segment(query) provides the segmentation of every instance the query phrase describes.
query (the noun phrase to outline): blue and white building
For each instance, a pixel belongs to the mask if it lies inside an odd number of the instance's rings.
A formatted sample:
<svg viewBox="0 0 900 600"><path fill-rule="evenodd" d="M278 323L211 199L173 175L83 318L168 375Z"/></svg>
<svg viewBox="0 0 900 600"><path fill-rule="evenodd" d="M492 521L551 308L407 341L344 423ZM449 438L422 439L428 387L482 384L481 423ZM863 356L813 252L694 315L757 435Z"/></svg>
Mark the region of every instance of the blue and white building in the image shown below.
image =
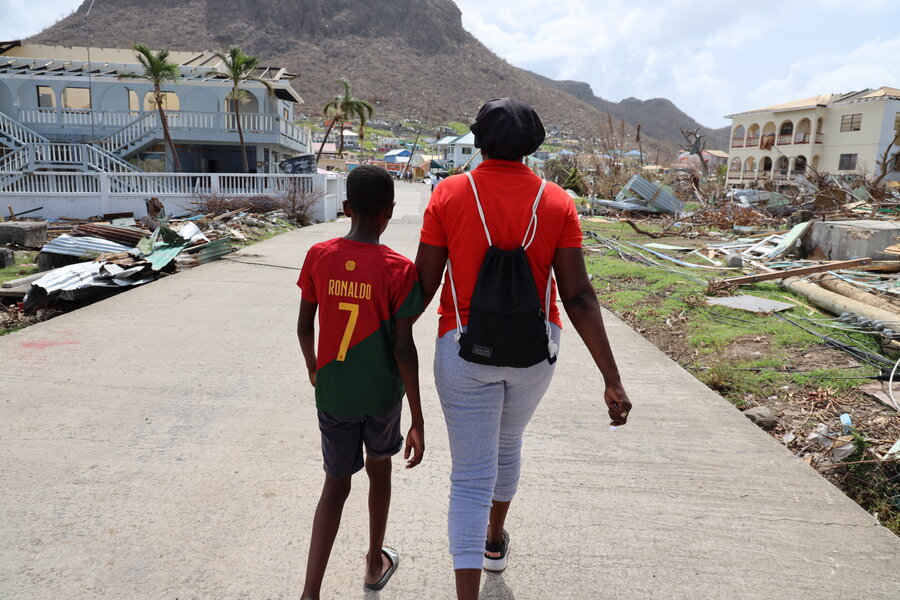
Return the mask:
<svg viewBox="0 0 900 600"><path fill-rule="evenodd" d="M465 134L458 136L447 136L437 141L434 145L438 152L440 152L442 160L449 168L465 168L469 170L473 169L482 162L483 158L479 149L475 147L474 133L470 131Z"/></svg>
<svg viewBox="0 0 900 600"><path fill-rule="evenodd" d="M294 110L304 101L291 85L294 75L279 67L263 67L254 75L271 83L272 93L261 83L249 82L242 85L248 99L238 107L250 171L244 174L234 102L228 98L232 82L213 73L223 67L213 52L171 52L169 60L179 65L180 78L162 86L167 125L183 172L175 173L173 151L165 144L161 119L153 101L153 85L148 81L123 76L143 73L133 50L32 45L6 41L0 44L0 198L16 210L27 210L39 196L44 209L39 216L84 216L129 210L140 217L146 197L182 205L203 195L277 195L294 188L303 177L303 187L326 186L312 175L283 175L278 166L283 159L312 151L309 131L294 124ZM325 201L320 219L334 218L341 197ZM331 185L342 192L342 182Z"/></svg>

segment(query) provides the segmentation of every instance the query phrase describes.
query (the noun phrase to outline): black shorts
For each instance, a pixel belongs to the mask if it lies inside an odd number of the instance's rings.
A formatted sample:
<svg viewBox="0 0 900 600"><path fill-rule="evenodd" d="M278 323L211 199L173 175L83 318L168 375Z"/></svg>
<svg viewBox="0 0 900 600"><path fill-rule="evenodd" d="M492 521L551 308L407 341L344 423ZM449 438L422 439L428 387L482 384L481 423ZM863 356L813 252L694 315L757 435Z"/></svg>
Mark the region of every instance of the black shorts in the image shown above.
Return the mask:
<svg viewBox="0 0 900 600"><path fill-rule="evenodd" d="M336 415L319 410L318 415L325 474L336 478L349 477L363 468L364 464L362 449L365 444L367 458L378 459L390 457L398 453L402 447L403 439L400 433L400 422L402 403L398 403L395 407L380 415Z"/></svg>

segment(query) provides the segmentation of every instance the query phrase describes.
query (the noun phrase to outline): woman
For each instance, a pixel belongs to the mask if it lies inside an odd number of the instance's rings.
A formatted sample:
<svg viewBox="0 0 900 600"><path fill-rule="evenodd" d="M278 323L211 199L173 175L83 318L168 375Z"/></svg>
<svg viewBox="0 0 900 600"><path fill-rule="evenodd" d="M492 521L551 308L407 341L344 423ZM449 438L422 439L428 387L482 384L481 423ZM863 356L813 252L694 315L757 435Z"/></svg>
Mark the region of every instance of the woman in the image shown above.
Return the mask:
<svg viewBox="0 0 900 600"><path fill-rule="evenodd" d="M452 466L448 526L459 600L477 599L482 569L501 572L506 565L510 539L503 526L519 480L522 433L551 381L561 325L550 269L555 271L559 295L572 323L590 351L605 380L604 397L613 425L625 425L631 405L621 383L608 341L594 289L588 279L581 251L581 230L573 202L564 190L535 176L521 161L543 143L545 131L536 113L525 103L507 98L489 101L481 108L471 129L485 160L471 173L449 177L434 191L425 214L416 262L426 307L436 293L449 260L449 267L440 302L440 319L434 369L437 388L448 429ZM460 356L460 337L469 322L470 303L488 246L505 251L523 246L539 298L551 298L540 303L547 316L548 359L526 367L495 366L467 361Z"/></svg>

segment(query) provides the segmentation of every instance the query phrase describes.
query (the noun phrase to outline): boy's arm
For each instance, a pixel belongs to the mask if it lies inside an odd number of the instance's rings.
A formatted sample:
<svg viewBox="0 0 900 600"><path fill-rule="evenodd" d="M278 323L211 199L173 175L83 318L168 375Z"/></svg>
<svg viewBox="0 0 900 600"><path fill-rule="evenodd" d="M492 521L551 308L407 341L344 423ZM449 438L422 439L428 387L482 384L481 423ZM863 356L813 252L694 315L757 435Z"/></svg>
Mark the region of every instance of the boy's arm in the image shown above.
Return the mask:
<svg viewBox="0 0 900 600"><path fill-rule="evenodd" d="M317 303L310 302L301 298L297 327L297 333L302 353L304 357L309 378L311 384L315 386L317 359L315 349L315 317L317 310Z"/></svg>
<svg viewBox="0 0 900 600"><path fill-rule="evenodd" d="M418 373L418 357L412 333L413 317L395 319L395 334L394 353L400 375L405 388L412 419L412 423L407 435L404 456L408 460L406 468L411 468L419 464L422 460L425 449L424 436L424 421L421 406Z"/></svg>

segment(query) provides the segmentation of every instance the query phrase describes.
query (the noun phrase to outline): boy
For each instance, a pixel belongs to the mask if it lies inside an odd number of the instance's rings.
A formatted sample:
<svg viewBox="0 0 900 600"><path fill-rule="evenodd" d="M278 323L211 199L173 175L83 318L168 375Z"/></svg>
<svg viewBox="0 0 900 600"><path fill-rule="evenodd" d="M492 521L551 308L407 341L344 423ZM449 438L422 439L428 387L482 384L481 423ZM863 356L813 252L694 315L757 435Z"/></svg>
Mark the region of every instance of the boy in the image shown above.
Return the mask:
<svg viewBox="0 0 900 600"><path fill-rule="evenodd" d="M382 589L398 566L399 556L392 548L382 547L388 515L391 490L391 456L399 452L403 439L400 433L401 402L405 387L412 419L405 446L406 469L420 464L424 450L423 418L420 405L417 352L412 337L412 320L424 310L414 263L380 243L380 238L393 214L394 190L392 176L382 168L365 164L353 170L347 178L347 197L343 212L352 219L348 235L314 245L307 254L298 282L302 292L298 323L298 337L316 398L326 479L314 519L302 600L318 600L324 573L339 525L343 506L351 487L351 475L365 466L370 482L369 500L370 540L364 584L367 589ZM317 356L315 346L315 316L318 311L320 330ZM362 445L366 446L366 460L362 455Z"/></svg>

